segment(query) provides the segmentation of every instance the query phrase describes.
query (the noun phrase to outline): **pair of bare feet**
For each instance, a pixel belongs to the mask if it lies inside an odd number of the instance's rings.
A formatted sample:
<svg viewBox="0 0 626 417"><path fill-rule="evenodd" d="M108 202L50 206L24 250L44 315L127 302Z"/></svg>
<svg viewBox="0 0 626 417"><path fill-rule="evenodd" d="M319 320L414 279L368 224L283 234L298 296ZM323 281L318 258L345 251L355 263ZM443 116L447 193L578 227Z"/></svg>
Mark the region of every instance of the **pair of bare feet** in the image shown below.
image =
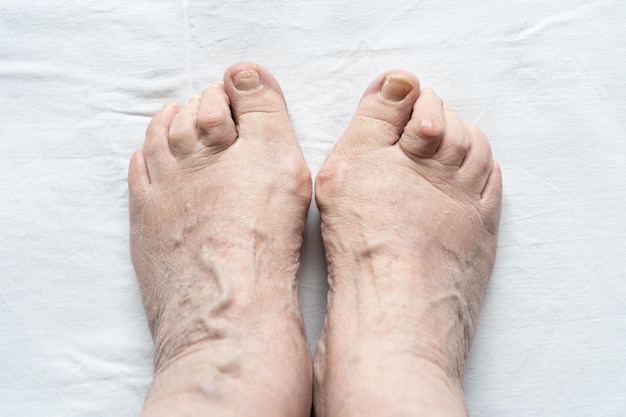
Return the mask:
<svg viewBox="0 0 626 417"><path fill-rule="evenodd" d="M296 275L304 226L312 189L311 176L291 127L281 89L268 70L252 63L239 63L226 70L223 83L215 83L185 105L167 104L151 120L143 148L134 154L129 169L131 250L155 347L155 375L143 409L143 416L228 415L309 416L312 402L317 416L418 415L466 415L460 380L465 360L475 330L483 293L495 259L501 195L501 172L481 131L457 118L430 89L421 89L417 78L407 71L391 71L380 76L368 87L350 124L317 175L315 191L328 263L329 294L326 324L312 365L296 288Z"/></svg>

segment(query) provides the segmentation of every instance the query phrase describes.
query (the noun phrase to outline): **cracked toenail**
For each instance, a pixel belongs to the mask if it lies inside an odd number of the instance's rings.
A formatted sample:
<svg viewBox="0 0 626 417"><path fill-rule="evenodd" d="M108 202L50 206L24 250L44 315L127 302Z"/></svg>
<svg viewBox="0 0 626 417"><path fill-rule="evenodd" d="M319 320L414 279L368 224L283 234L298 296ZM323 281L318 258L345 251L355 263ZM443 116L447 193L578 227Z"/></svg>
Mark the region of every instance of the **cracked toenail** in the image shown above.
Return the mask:
<svg viewBox="0 0 626 417"><path fill-rule="evenodd" d="M415 86L408 78L402 75L390 75L386 77L380 90L380 94L385 98L391 101L398 102L404 99Z"/></svg>
<svg viewBox="0 0 626 417"><path fill-rule="evenodd" d="M259 75L255 68L251 70L244 70L237 73L232 77L235 88L240 91L250 91L259 88L261 84L261 80Z"/></svg>

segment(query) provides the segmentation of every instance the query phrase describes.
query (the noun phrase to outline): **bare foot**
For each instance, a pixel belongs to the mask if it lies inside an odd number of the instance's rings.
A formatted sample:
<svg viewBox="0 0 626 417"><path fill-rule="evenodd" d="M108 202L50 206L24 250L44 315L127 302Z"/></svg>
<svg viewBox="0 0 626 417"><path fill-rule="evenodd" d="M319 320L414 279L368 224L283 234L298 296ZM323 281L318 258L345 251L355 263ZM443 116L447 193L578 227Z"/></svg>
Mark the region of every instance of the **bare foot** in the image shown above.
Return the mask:
<svg viewBox="0 0 626 417"><path fill-rule="evenodd" d="M226 70L223 83L214 84L182 108L169 103L151 120L143 149L133 155L129 171L131 239L131 252L155 346L155 376L144 407L144 416L209 415L234 415L309 416L311 400L311 362L298 299L295 280L305 219L311 196L311 177L289 122L281 89L270 73L261 67L250 63L240 63Z"/></svg>
<svg viewBox="0 0 626 417"><path fill-rule="evenodd" d="M418 415L462 416L466 413L461 384L464 362L476 328L482 297L494 263L501 202L501 171L493 160L488 142L478 129L462 121L429 89L421 90L417 78L406 71L392 71L376 79L365 93L350 125L321 169L316 180L316 200L321 213L323 238L328 260L329 284L328 316L315 360L315 407L317 416Z"/></svg>

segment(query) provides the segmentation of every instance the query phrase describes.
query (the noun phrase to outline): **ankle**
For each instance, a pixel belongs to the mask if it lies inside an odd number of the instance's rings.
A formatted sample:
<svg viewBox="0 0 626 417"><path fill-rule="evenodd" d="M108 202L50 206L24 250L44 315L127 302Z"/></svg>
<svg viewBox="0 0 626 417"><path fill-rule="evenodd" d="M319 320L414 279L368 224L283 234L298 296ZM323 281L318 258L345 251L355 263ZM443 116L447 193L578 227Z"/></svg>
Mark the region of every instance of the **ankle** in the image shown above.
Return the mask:
<svg viewBox="0 0 626 417"><path fill-rule="evenodd" d="M296 351L285 349L280 353L269 352L255 344L212 343L195 345L181 353L157 370L146 398L142 417L219 415L230 416L266 415L308 417L310 411L312 370L308 350L300 349Z"/></svg>
<svg viewBox="0 0 626 417"><path fill-rule="evenodd" d="M239 379L239 370L242 364L242 355L236 345L227 346L223 344L219 346L208 343L199 343L179 351L176 355L157 361L155 357L155 369L152 383L146 398L146 406L153 403L168 402L168 399L181 397L194 403L210 403L221 396L221 391L229 384Z"/></svg>
<svg viewBox="0 0 626 417"><path fill-rule="evenodd" d="M356 417L366 415L407 416L455 416L462 417L468 415L459 378L451 377L440 365L424 359L415 359L409 360L385 357L381 361L381 355L377 354L370 358L350 356L342 359L329 358L322 354L317 357L315 363L315 408L317 417Z"/></svg>

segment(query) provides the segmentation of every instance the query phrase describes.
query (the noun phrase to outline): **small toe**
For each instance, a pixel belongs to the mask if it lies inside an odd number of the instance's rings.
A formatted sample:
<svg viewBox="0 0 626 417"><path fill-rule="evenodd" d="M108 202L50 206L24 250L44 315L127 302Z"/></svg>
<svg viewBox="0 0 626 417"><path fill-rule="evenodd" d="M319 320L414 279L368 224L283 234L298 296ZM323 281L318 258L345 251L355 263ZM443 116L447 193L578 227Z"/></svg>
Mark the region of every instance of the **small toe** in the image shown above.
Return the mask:
<svg viewBox="0 0 626 417"><path fill-rule="evenodd" d="M204 90L202 94L197 118L198 128L200 135L200 139L205 146L213 149L218 152L230 146L237 139L237 132L235 124L231 115L229 98L225 91L223 83L215 83Z"/></svg>
<svg viewBox="0 0 626 417"><path fill-rule="evenodd" d="M443 105L443 101L430 89L423 89L420 94L413 107L413 112L410 120L406 126L399 141L399 145L406 154L414 158L430 158L434 156L438 149L442 141L445 129L445 122Z"/></svg>
<svg viewBox="0 0 626 417"><path fill-rule="evenodd" d="M129 188L131 193L141 193L148 189L150 185L150 178L142 150L137 150L132 156L129 164L128 181Z"/></svg>
<svg viewBox="0 0 626 417"><path fill-rule="evenodd" d="M264 140L279 141L283 140L292 141L294 138L286 107L284 96L278 83L269 71L256 63L243 62L232 66L224 73L224 88L229 98L232 115L236 124L239 138L243 140Z"/></svg>
<svg viewBox="0 0 626 417"><path fill-rule="evenodd" d="M161 109L151 120L146 131L146 136L142 154L149 173L152 180L158 180L161 174L170 169L175 165L175 161L169 147L169 131L173 120L180 110L179 104L171 102L164 105Z"/></svg>
<svg viewBox="0 0 626 417"><path fill-rule="evenodd" d="M130 199L129 204L131 213L135 213L140 206L144 196L150 187L150 178L144 155L142 150L137 150L132 156L129 165L128 175L129 197Z"/></svg>
<svg viewBox="0 0 626 417"><path fill-rule="evenodd" d="M501 168L496 161L491 161L491 169L485 185L481 195L481 205L485 214L485 218L486 224L490 231L494 236L498 234L500 216L501 214L501 205L503 185Z"/></svg>
<svg viewBox="0 0 626 417"><path fill-rule="evenodd" d="M465 123L469 139L469 147L466 154L458 174L461 176L461 180L471 188L476 194L481 194L489 178L493 168L493 158L490 144L484 134L475 126L469 123Z"/></svg>
<svg viewBox="0 0 626 417"><path fill-rule="evenodd" d="M416 76L407 71L399 70L393 70L385 73L374 80L366 90L363 95L352 120L348 128L340 140L338 145L392 145L396 143L411 116L413 105L420 92L419 81Z"/></svg>
<svg viewBox="0 0 626 417"><path fill-rule="evenodd" d="M444 118L444 131L439 144L437 151L430 157L445 166L460 167L464 160L470 145L470 133L467 128L466 123L462 121L459 117L446 107L444 106L443 110Z"/></svg>
<svg viewBox="0 0 626 417"><path fill-rule="evenodd" d="M500 201L502 196L503 185L502 176L502 172L499 164L495 160L491 160L491 168L484 187L481 194L481 198L484 202L483 205L489 205L489 202L494 201Z"/></svg>
<svg viewBox="0 0 626 417"><path fill-rule="evenodd" d="M198 125L198 113L200 105L200 97L195 96L191 98L187 104L178 112L171 124L169 131L169 146L173 154L178 157L191 154L195 150L198 143L199 137L197 125Z"/></svg>

